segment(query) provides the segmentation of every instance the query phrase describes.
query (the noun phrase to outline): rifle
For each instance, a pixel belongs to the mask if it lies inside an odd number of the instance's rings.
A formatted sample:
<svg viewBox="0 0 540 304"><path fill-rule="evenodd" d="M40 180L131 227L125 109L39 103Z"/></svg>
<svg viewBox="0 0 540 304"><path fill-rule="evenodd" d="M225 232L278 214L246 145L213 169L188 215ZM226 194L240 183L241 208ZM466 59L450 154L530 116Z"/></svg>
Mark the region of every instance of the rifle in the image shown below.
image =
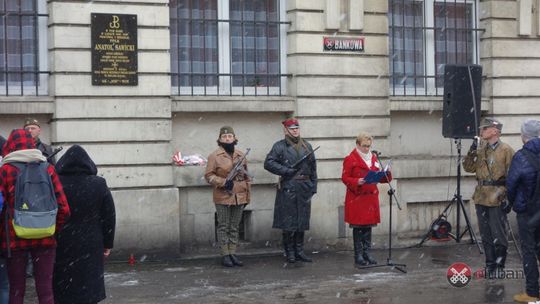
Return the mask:
<svg viewBox="0 0 540 304"><path fill-rule="evenodd" d="M62 150L63 150L63 148L61 145L60 147L55 149L52 154L47 157L47 161L49 161L51 159Z"/></svg>
<svg viewBox="0 0 540 304"><path fill-rule="evenodd" d="M296 177L300 172L302 170L299 170L298 168L300 164L301 164L317 150L321 147L319 146L317 146L317 147L305 155L300 159L294 163L291 167L293 169L298 169L296 172L293 176L292 178ZM281 184L284 178L280 176L279 179L277 186L278 189L281 189Z"/></svg>
<svg viewBox="0 0 540 304"><path fill-rule="evenodd" d="M226 177L225 184L230 181L232 181L241 170L243 170L242 165L244 161L249 153L251 149L252 148L248 148L247 147L246 152L238 162L233 166L233 168ZM229 194L232 194L232 191L227 190L228 193L229 191Z"/></svg>
<svg viewBox="0 0 540 304"><path fill-rule="evenodd" d="M317 150L321 147L319 146L317 146L317 147L305 155L291 166L291 168L295 169L296 168L304 161L310 156Z"/></svg>

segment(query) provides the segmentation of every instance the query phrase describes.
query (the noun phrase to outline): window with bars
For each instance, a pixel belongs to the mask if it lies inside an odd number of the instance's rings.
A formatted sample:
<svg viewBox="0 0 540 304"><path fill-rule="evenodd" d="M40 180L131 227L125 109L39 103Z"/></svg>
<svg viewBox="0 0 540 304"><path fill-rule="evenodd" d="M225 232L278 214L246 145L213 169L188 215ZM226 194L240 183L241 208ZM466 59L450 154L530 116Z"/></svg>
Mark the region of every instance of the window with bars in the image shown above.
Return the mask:
<svg viewBox="0 0 540 304"><path fill-rule="evenodd" d="M423 95L430 96L443 95L444 64L471 64L479 62L478 40L479 42L477 23L477 0L389 0L389 8L390 82L390 94L396 96L410 95L415 96Z"/></svg>
<svg viewBox="0 0 540 304"><path fill-rule="evenodd" d="M285 55L286 22L282 21L285 17L285 0L170 0L171 31L171 81L174 95L285 95L286 74Z"/></svg>
<svg viewBox="0 0 540 304"><path fill-rule="evenodd" d="M48 95L47 46L47 24L46 1L34 0L0 0L0 95L10 96L17 95Z"/></svg>

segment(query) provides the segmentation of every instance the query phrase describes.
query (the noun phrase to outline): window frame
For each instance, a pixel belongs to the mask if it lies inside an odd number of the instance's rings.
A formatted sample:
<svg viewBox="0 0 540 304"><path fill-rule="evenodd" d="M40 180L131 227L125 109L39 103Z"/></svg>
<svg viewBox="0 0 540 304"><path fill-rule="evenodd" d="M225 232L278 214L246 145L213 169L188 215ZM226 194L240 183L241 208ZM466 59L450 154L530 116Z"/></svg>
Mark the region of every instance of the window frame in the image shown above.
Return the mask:
<svg viewBox="0 0 540 304"><path fill-rule="evenodd" d="M284 25L286 18L286 0L278 0L279 18L279 59L280 75L271 77L279 77L279 86L270 86L256 87L243 85L239 86L234 86L231 71L231 47L230 43L231 39L230 18L230 0L217 0L217 34L218 54L217 71L218 85L212 86L182 86L179 79L179 85L171 85L171 94L175 96L252 96L282 96L286 94L287 90L287 80L284 74L287 67L287 29Z"/></svg>
<svg viewBox="0 0 540 304"><path fill-rule="evenodd" d="M436 66L435 6L436 3L446 3L449 5L461 4L472 5L472 24L469 30L472 37L471 53L473 61L469 64L479 64L480 60L479 48L480 46L480 37L478 33L479 15L479 0L452 0L452 3L447 0L413 0L410 2L421 2L423 15L418 17L423 19L423 26L417 29L422 29L423 74L421 74L420 80L416 80L415 84L411 85L395 84L394 76L390 73L389 82L390 87L389 90L391 96L441 96L443 93L443 86L437 86L436 81L438 69L444 67L444 65ZM392 18L394 18L393 10L389 22L393 28L391 37L389 35L390 54L389 71L391 67L393 73L397 63L404 63L392 59L393 55L391 54L394 49L394 30L402 27L395 26ZM405 3L398 0L390 0L390 6L397 2ZM423 82L423 87L418 85L419 82ZM402 73L406 74L406 70Z"/></svg>
<svg viewBox="0 0 540 304"><path fill-rule="evenodd" d="M49 89L48 55L48 22L47 5L46 1L34 0L37 9L36 18L36 28L34 31L38 40L36 44L37 50L35 54L38 62L37 70L31 71L37 75L35 81L38 82L31 85L25 84L24 80L22 79L15 84L9 82L9 75L19 72L11 72L8 68L8 71L0 70L0 73L7 75L5 84L0 84L0 95L7 96L44 96L48 95ZM5 27L3 31L8 31ZM26 72L23 74L32 73L30 72ZM6 67L8 66L8 62L6 62ZM6 25L5 21L2 25Z"/></svg>

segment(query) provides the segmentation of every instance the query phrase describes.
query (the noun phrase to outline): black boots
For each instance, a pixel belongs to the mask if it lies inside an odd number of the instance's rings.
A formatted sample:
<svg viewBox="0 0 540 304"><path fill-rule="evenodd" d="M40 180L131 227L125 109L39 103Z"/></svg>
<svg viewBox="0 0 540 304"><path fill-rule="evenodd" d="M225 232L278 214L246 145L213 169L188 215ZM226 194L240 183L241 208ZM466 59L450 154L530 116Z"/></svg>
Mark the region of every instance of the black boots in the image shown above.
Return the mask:
<svg viewBox="0 0 540 304"><path fill-rule="evenodd" d="M361 232L359 228L353 228L353 232L354 250L354 261L355 265L360 266L364 266L368 263L364 260L363 255L362 248L363 250L363 245L361 239Z"/></svg>
<svg viewBox="0 0 540 304"><path fill-rule="evenodd" d="M304 232L299 232L283 231L283 244L286 258L288 263L294 263L298 260L304 262L312 262L312 259L306 255L303 248L304 246Z"/></svg>
<svg viewBox="0 0 540 304"><path fill-rule="evenodd" d="M311 262L313 261L310 257L306 256L303 249L304 245L304 231L300 232L298 231L294 233L295 235L295 256L296 260L299 260L305 262Z"/></svg>
<svg viewBox="0 0 540 304"><path fill-rule="evenodd" d="M243 262L240 260L239 259L235 254L231 254L230 257L230 258L232 262L235 266L241 266L239 267L243 266Z"/></svg>
<svg viewBox="0 0 540 304"><path fill-rule="evenodd" d="M354 253L354 259L355 265L360 266L364 266L370 264L370 265L377 264L377 262L369 252L371 248L371 228L353 228Z"/></svg>
<svg viewBox="0 0 540 304"><path fill-rule="evenodd" d="M371 248L371 228L364 228L363 231L362 241L363 245L363 257L369 264L374 265L372 264L377 264L377 261L371 256L369 252Z"/></svg>
<svg viewBox="0 0 540 304"><path fill-rule="evenodd" d="M234 254L229 254L231 255L226 255L222 256L222 265L226 267L243 266L243 262Z"/></svg>
<svg viewBox="0 0 540 304"><path fill-rule="evenodd" d="M288 263L295 263L296 261L294 247L294 232L287 231L283 231L283 244L285 252L285 255Z"/></svg>
<svg viewBox="0 0 540 304"><path fill-rule="evenodd" d="M234 264L232 260L231 261L231 256L229 255L224 255L222 258L222 265L226 267L234 267Z"/></svg>

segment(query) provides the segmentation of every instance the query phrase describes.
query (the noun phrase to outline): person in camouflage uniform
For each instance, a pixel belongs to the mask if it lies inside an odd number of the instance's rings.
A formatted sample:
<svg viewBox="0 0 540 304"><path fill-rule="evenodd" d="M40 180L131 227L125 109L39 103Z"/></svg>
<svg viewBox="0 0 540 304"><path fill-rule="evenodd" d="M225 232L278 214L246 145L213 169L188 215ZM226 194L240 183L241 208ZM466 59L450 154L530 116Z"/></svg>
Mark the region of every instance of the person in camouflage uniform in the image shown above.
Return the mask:
<svg viewBox="0 0 540 304"><path fill-rule="evenodd" d="M479 126L481 141L479 145L475 139L463 161L463 166L465 171L476 174L477 184L472 199L475 205L479 228L485 253L486 265L486 273L489 277L493 277L504 269L508 244L505 226L506 214L512 210L506 199L506 177L510 166L514 151L509 145L501 141L500 137L503 125L494 118L484 118Z"/></svg>

